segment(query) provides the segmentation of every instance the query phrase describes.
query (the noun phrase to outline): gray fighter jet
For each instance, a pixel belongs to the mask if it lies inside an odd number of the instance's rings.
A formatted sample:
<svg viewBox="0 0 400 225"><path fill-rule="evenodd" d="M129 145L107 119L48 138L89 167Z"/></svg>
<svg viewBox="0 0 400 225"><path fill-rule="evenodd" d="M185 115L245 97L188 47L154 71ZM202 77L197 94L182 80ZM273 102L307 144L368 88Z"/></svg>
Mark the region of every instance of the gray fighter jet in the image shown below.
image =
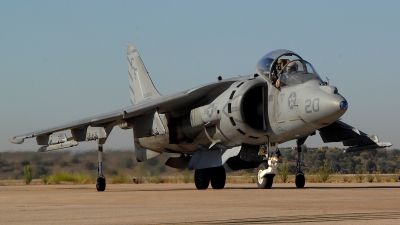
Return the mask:
<svg viewBox="0 0 400 225"><path fill-rule="evenodd" d="M299 189L305 186L305 178L301 168L301 148L308 136L313 135L318 131L324 142L340 142L349 147L344 151L348 152L390 147L391 143L378 141L377 136L370 136L339 120L349 107L346 99L338 93L338 89L322 80L312 65L290 50L278 50L270 52L259 60L256 66L256 74L225 79L218 77L217 81L212 83L167 96L163 96L156 90L134 45L127 44L128 69L129 73L131 106L108 113L79 120L55 127L15 136L8 140L13 143L18 144L24 143L24 139L35 137L41 153L76 146L81 141L97 141L98 149L98 174L96 186L98 191L104 191L106 187L106 180L102 172L102 162L103 146L115 125L125 130L133 129L136 159L141 162L156 156L163 152L180 154L180 157L171 157L166 161L166 165L175 168L188 168L195 171L195 184L198 189L207 189L210 183L213 189L224 189L227 170L238 170L258 167L257 183L259 188L271 188L278 166L279 151L278 144L296 139L298 156L295 184ZM72 137L58 133L70 129Z"/></svg>

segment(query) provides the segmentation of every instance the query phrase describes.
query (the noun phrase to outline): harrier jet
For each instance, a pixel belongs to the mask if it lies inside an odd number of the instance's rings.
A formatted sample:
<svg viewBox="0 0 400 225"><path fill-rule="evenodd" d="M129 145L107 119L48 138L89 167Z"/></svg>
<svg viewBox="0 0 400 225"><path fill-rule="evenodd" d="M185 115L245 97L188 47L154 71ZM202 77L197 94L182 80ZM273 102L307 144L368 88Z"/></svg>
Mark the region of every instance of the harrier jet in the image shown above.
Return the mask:
<svg viewBox="0 0 400 225"><path fill-rule="evenodd" d="M170 157L165 164L174 168L187 168L195 171L194 181L197 189L207 189L210 183L213 189L224 189L226 178L226 171L253 168L258 168L257 182L259 189L271 188L278 166L279 150L278 145L291 140L297 140L297 170L295 178L295 187L302 188L305 184L305 177L301 169L301 148L308 136L316 134L317 129L324 142L343 142L344 146L349 146L345 151L350 152L389 147L392 143L379 141L376 135L369 136L365 133L339 120L348 108L348 103L344 97L340 95L337 88L323 81L312 65L294 52L282 49L270 52L258 61L255 74L224 79L220 77L215 82L163 97L155 88L136 48L132 44L127 44L127 54L130 88L131 106L107 113L75 121L51 128L15 136L8 140L13 143L20 144L27 138L36 138L37 144L41 146L38 152L46 152L75 146L84 141L96 141L98 146L98 175L96 185L97 191L105 191L106 181L102 168L103 146L115 125L124 130L132 130L137 161L142 162L163 153L177 153L175 157ZM70 129L71 137L59 132Z"/></svg>

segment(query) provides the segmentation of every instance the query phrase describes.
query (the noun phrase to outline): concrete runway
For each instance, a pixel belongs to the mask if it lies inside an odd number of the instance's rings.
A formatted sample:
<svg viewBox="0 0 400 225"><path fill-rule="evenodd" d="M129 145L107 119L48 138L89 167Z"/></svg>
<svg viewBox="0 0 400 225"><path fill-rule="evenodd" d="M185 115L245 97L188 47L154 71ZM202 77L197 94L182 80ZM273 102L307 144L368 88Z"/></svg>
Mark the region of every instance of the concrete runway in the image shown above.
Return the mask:
<svg viewBox="0 0 400 225"><path fill-rule="evenodd" d="M106 192L97 192L94 185L60 185L0 186L0 224L150 224L291 224L295 223L316 224L400 224L400 183L326 184L307 184L304 189L296 189L293 184L274 184L272 189L266 190L257 189L255 184L227 184L224 190L215 190L211 189L199 191L195 189L194 184L139 184L107 185Z"/></svg>

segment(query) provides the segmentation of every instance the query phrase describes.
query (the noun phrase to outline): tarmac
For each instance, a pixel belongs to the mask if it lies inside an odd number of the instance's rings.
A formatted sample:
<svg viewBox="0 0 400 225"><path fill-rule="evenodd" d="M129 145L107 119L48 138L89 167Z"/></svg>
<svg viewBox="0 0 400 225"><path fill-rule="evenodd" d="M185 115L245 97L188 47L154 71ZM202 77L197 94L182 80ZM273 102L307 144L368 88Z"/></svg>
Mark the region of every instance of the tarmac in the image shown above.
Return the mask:
<svg viewBox="0 0 400 225"><path fill-rule="evenodd" d="M185 184L107 184L106 192L97 192L94 185L42 185L0 186L0 224L154 224L291 224L295 223L310 224L400 224L400 182L395 183L330 183L326 184L318 183L306 183L306 187L302 189L296 189L293 183L286 184L280 183L274 184L272 188L264 190L257 189L256 184L227 184L224 190L197 190L193 183Z"/></svg>

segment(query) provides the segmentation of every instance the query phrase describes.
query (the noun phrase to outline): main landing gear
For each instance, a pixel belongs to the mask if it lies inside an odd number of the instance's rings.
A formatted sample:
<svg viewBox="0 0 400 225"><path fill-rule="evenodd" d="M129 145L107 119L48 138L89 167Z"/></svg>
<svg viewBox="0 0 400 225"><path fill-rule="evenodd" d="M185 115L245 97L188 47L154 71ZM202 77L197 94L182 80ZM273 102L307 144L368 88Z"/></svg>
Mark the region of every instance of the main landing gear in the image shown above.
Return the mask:
<svg viewBox="0 0 400 225"><path fill-rule="evenodd" d="M218 167L210 168L195 170L195 172L194 179L196 187L198 190L202 190L207 189L211 180L211 185L213 189L223 189L225 185L226 179L226 175L225 170L223 166Z"/></svg>
<svg viewBox="0 0 400 225"><path fill-rule="evenodd" d="M97 191L104 191L106 188L106 179L102 172L103 153L103 146L104 145L100 144L98 146L98 174L96 182L96 187Z"/></svg>
<svg viewBox="0 0 400 225"><path fill-rule="evenodd" d="M297 188L303 188L305 185L305 177L302 171L301 170L301 144L302 146L305 142L307 138L307 136L302 138L301 138L296 141L297 147L298 156L297 159L297 165L295 179L295 183Z"/></svg>

